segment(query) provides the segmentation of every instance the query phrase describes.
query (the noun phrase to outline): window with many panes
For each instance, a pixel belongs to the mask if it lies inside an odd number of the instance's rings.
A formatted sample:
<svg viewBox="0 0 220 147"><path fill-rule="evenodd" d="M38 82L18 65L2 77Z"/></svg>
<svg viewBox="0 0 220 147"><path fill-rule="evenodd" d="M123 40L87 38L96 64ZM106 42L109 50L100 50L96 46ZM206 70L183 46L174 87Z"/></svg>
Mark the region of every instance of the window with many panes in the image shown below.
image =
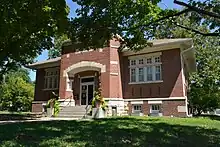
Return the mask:
<svg viewBox="0 0 220 147"><path fill-rule="evenodd" d="M161 81L162 79L162 72L161 67L162 65L161 60L161 56L159 55L149 56L149 55L145 57L144 56L138 57L133 57L129 60L130 76L130 82L133 83L144 82L148 82Z"/></svg>
<svg viewBox="0 0 220 147"><path fill-rule="evenodd" d="M44 89L58 89L59 81L58 82L59 78L59 71L56 67L55 69L49 69L45 70L44 83Z"/></svg>
<svg viewBox="0 0 220 147"><path fill-rule="evenodd" d="M142 112L142 107L139 103L138 105L133 105L133 110L132 108L133 113L138 112Z"/></svg>
<svg viewBox="0 0 220 147"><path fill-rule="evenodd" d="M160 113L161 111L161 105L159 104L152 104L151 106L150 113Z"/></svg>

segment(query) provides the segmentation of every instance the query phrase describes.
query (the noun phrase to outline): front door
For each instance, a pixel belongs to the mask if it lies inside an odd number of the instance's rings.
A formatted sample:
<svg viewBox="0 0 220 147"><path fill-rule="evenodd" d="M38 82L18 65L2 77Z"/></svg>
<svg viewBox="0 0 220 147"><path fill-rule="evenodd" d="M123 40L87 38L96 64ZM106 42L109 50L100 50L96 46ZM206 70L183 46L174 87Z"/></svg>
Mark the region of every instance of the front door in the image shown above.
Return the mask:
<svg viewBox="0 0 220 147"><path fill-rule="evenodd" d="M94 83L92 82L88 82L90 83L81 83L81 105L91 105L93 97L94 89Z"/></svg>

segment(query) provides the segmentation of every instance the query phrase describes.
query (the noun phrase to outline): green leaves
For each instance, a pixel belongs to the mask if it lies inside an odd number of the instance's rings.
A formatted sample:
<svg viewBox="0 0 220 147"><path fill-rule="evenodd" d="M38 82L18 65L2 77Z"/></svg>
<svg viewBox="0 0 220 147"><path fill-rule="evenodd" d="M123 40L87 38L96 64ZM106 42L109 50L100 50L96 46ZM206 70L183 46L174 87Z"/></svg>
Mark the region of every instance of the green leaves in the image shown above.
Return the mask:
<svg viewBox="0 0 220 147"><path fill-rule="evenodd" d="M66 5L65 0L40 0L42 1L24 0L15 1L9 0L1 1L0 6L0 64L0 68L11 68L11 64L13 65L15 64L24 65L29 63L33 61L33 59L45 49L49 49L53 46L52 37L57 33L63 32L66 27L67 23L67 16L69 12Z"/></svg>
<svg viewBox="0 0 220 147"><path fill-rule="evenodd" d="M6 75L5 83L1 83L0 88L0 110L17 111L30 111L31 109L31 104L34 97L34 86L29 80L28 73L26 70L22 69L18 70L20 71L14 72L10 72L10 73Z"/></svg>
<svg viewBox="0 0 220 147"><path fill-rule="evenodd" d="M152 36L154 30L149 26L144 26L159 17L159 13L162 11L157 5L157 1L140 0L136 1L130 0L120 0L116 1L100 0L72 0L81 6L76 12L78 17L74 19L70 22L70 26L67 32L68 35L73 42L82 42L82 49L95 48L103 47L108 44L107 40L109 40L116 34L120 35L124 39L124 43L133 49L140 47L140 45L145 44L146 46L146 39Z"/></svg>
<svg viewBox="0 0 220 147"><path fill-rule="evenodd" d="M67 40L68 40L68 39L67 35L60 35L58 36L59 35L55 36L54 41L54 47L50 49L48 53L49 59L54 58L61 56L62 46L63 42Z"/></svg>

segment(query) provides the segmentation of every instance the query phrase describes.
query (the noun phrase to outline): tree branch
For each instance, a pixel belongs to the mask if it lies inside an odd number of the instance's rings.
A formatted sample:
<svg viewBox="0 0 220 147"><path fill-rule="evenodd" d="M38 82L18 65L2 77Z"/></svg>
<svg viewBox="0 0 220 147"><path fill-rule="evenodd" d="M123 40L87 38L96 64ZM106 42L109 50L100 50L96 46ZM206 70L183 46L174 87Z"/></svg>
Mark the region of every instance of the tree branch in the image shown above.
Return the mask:
<svg viewBox="0 0 220 147"><path fill-rule="evenodd" d="M153 24L155 24L163 20L169 19L169 18L182 15L183 14L192 11L189 9L185 9L177 13L170 15L168 15L164 17L158 19L149 23L144 25L140 25L130 28L129 27L129 31L131 28L131 30L138 29L140 27L148 27ZM128 29L123 29L122 31L126 31Z"/></svg>
<svg viewBox="0 0 220 147"><path fill-rule="evenodd" d="M179 27L190 31L204 36L220 36L220 33L207 33L201 32L192 28L187 27L179 24L175 22L172 24L174 24Z"/></svg>
<svg viewBox="0 0 220 147"><path fill-rule="evenodd" d="M211 17L217 18L220 19L220 15L217 13L212 12L204 10L200 8L192 6L184 2L178 1L179 0L174 0L174 3L178 5L184 6L191 10L191 11L195 11L195 12L210 16Z"/></svg>

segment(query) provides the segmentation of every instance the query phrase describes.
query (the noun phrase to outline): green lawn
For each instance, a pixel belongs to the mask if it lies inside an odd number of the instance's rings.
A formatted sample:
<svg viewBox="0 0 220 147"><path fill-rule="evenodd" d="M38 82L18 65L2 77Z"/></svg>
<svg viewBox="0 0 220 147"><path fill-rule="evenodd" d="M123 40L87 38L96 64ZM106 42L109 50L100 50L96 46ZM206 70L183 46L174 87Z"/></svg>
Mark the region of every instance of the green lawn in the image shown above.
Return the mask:
<svg viewBox="0 0 220 147"><path fill-rule="evenodd" d="M112 147L117 146L121 147L126 146L157 147L165 146L169 147L174 146L193 147L220 146L220 120L213 120L206 118L150 118L152 117L144 118L124 117L122 118L115 118L91 121L62 121L40 122L21 123L0 125L0 146L4 146L8 147L13 146L43 146L47 147L52 146L62 146L64 147L71 146L78 147L76 146Z"/></svg>

